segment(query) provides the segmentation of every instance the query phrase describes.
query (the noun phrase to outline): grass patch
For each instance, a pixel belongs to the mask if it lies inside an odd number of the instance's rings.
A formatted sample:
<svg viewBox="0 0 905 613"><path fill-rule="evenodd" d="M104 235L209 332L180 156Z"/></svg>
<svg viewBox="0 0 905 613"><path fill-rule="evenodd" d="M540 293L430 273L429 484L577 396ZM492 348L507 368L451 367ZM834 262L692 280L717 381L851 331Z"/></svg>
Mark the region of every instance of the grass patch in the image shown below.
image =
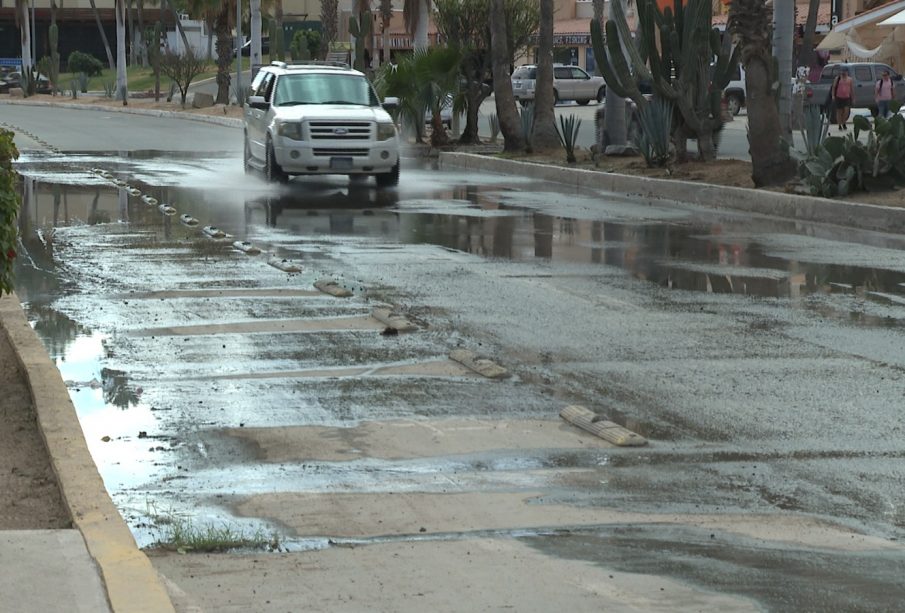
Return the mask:
<svg viewBox="0 0 905 613"><path fill-rule="evenodd" d="M154 74L152 69L139 66L128 66L127 71L127 80L129 92L142 92L153 91L155 82ZM107 68L98 76L90 77L88 81L88 91L103 92L106 84L116 81L116 71ZM210 63L208 69L194 78L193 84L203 80L216 77L217 72L216 63L216 57ZM57 85L65 90L69 89L71 81L78 78L77 73L67 72L60 72ZM164 97L169 90L170 80L161 74L161 91ZM250 66L249 58L243 56L242 65L244 70L248 70ZM234 78L236 66L236 62L234 58L231 65L231 74ZM269 55L265 55L262 60L262 64L266 65L270 63Z"/></svg>
<svg viewBox="0 0 905 613"><path fill-rule="evenodd" d="M157 525L160 529L160 537L155 544L156 547L181 553L198 552L223 552L235 549L258 549L275 550L279 548L279 537L274 533L268 533L261 529L248 530L227 522L211 522L197 523L188 518L167 516L155 518Z"/></svg>

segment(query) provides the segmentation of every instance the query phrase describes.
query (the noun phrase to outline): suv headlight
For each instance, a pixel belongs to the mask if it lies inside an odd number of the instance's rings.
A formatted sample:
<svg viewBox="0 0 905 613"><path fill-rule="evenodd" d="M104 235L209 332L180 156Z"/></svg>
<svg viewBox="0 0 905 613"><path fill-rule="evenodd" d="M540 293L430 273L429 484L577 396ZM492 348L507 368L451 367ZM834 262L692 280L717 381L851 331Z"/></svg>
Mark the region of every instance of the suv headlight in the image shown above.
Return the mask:
<svg viewBox="0 0 905 613"><path fill-rule="evenodd" d="M384 141L396 137L397 133L395 124L391 122L379 122L377 125L377 141Z"/></svg>
<svg viewBox="0 0 905 613"><path fill-rule="evenodd" d="M303 140L302 135L301 123L295 122L288 122L286 123L280 123L277 129L277 133L281 136L294 140L299 141Z"/></svg>

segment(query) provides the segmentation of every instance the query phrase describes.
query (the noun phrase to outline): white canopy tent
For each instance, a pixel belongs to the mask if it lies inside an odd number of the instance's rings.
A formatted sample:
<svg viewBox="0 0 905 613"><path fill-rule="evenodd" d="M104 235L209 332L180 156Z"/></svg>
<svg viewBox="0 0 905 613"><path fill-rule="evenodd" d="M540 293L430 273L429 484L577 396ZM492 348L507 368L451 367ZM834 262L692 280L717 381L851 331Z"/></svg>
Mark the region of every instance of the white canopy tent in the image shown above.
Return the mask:
<svg viewBox="0 0 905 613"><path fill-rule="evenodd" d="M883 26L898 26L905 25L905 8L902 11L880 22L876 25Z"/></svg>

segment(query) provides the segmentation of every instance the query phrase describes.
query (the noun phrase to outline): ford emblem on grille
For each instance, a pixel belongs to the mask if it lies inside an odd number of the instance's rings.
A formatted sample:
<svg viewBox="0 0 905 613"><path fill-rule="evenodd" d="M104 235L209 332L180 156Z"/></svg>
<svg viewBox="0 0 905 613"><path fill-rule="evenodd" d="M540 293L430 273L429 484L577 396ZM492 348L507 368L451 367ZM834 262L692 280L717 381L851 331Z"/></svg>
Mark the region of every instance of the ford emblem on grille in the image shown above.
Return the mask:
<svg viewBox="0 0 905 613"><path fill-rule="evenodd" d="M336 135L346 135L348 132L348 130L344 128L335 128L332 132Z"/></svg>

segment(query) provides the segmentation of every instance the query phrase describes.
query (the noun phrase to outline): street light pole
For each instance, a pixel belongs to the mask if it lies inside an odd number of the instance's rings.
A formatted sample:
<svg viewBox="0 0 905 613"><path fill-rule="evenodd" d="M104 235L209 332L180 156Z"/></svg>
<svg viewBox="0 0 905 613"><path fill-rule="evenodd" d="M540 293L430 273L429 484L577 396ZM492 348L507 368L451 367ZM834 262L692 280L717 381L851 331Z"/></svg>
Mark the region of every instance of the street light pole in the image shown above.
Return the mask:
<svg viewBox="0 0 905 613"><path fill-rule="evenodd" d="M31 58L32 66L36 65L36 33L35 10L35 4L34 0L31 0L31 27L32 31L31 40Z"/></svg>

